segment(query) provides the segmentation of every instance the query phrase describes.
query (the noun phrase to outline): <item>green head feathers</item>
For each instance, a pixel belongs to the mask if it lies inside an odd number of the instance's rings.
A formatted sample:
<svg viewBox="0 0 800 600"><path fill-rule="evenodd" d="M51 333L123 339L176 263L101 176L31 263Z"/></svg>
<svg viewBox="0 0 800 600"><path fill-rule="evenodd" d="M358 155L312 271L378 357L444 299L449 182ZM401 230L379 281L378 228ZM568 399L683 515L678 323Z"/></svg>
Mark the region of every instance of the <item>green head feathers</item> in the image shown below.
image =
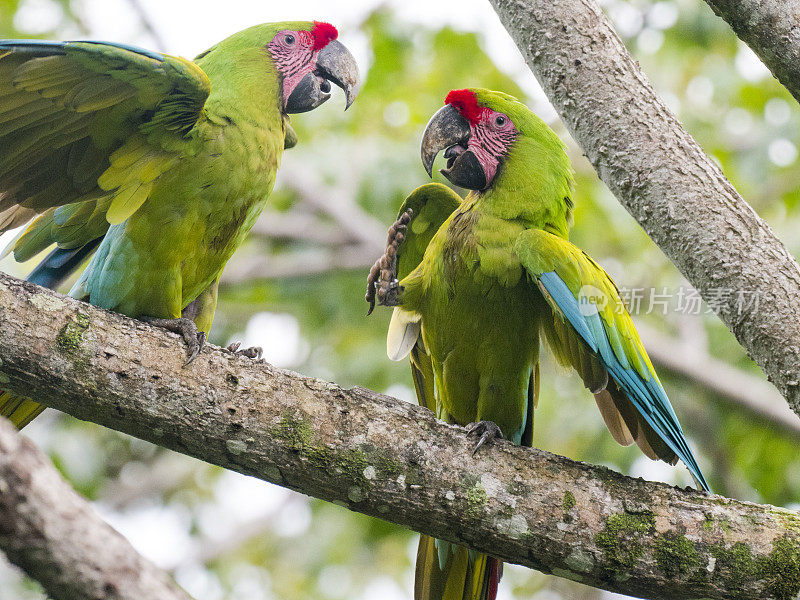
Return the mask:
<svg viewBox="0 0 800 600"><path fill-rule="evenodd" d="M284 113L297 113L312 110L330 98L331 83L344 89L348 108L355 98L359 87L358 69L354 59L344 45L337 41L338 33L335 27L327 23L298 21L264 24L252 27L232 35L197 57L196 61L208 74L212 80L216 77L222 80L251 80L251 86L273 89L277 83L281 89L275 91L280 97Z"/></svg>

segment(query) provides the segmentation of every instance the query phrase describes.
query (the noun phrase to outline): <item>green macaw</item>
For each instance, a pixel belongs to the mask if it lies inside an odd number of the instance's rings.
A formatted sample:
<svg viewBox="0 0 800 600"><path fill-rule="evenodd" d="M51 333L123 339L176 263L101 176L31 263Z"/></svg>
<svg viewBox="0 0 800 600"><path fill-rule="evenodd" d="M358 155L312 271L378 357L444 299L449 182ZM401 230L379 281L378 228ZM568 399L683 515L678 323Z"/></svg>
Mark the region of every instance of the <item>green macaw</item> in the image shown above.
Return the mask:
<svg viewBox="0 0 800 600"><path fill-rule="evenodd" d="M287 115L312 110L330 98L331 82L344 90L348 108L359 92L358 66L331 24L319 22L281 22L256 26L235 34L199 55L194 61L119 44L92 42L0 41L0 233L37 218L9 248L19 262L29 259L54 244L58 246L28 278L37 283L54 288L91 255L91 260L69 293L73 297L181 333L189 344L190 362L201 348L216 309L218 280L228 260L244 239L264 207L273 188L284 149L297 142ZM21 428L44 409L37 402L7 394L0 395L0 413Z"/></svg>
<svg viewBox="0 0 800 600"><path fill-rule="evenodd" d="M415 190L402 205L398 221L391 227L387 250L369 274L367 301L395 307L387 339L388 357L399 361L409 355L419 403L435 412L440 419L463 426L481 438L476 447L502 434L516 444L532 445L534 412L539 396L539 348L543 337L560 363L574 368L592 393L614 439L625 446L635 442L648 457L674 464L681 459L705 491L709 489L612 278L590 257L568 241L573 206L573 172L563 143L542 120L512 96L483 89L451 90L444 107L432 117L422 139L422 160L430 175L436 155L443 150L448 165L441 172L455 185L472 190L464 200L446 186L431 183ZM493 600L503 568L497 559L423 535L418 549L415 600Z"/></svg>

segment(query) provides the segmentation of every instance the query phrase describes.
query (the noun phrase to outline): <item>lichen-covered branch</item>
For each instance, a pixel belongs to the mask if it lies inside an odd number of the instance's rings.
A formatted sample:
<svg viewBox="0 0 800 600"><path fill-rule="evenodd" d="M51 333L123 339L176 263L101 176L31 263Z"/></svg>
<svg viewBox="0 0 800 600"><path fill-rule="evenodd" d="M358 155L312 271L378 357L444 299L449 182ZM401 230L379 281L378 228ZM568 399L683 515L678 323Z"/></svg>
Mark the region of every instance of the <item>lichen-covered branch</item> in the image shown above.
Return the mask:
<svg viewBox="0 0 800 600"><path fill-rule="evenodd" d="M179 337L0 274L0 383L8 389L26 394L53 407L189 455L451 541L465 544L506 560L610 590L650 598L789 599L800 591L800 517L792 511L730 500L635 479L536 450L499 442L471 457L472 443L460 428L440 423L427 410L362 388L343 389L334 384L302 376L214 348L206 348L189 368L183 368L185 352Z"/></svg>
<svg viewBox="0 0 800 600"><path fill-rule="evenodd" d="M788 90L796 100L800 101L800 26L800 4L783 0L705 0L715 13L726 21L740 39L746 43L762 60L776 77Z"/></svg>
<svg viewBox="0 0 800 600"><path fill-rule="evenodd" d="M139 555L125 538L104 522L86 502L61 477L49 460L28 440L19 434L10 422L0 418L0 549L30 576L38 580L54 600L190 600L188 595L163 572Z"/></svg>
<svg viewBox="0 0 800 600"><path fill-rule="evenodd" d="M714 298L713 308L794 409L800 415L800 268L785 246L740 196L715 163L700 148L658 96L594 0L490 0L495 9L565 123L605 183L705 299ZM741 292L759 299L758 306L742 306Z"/></svg>

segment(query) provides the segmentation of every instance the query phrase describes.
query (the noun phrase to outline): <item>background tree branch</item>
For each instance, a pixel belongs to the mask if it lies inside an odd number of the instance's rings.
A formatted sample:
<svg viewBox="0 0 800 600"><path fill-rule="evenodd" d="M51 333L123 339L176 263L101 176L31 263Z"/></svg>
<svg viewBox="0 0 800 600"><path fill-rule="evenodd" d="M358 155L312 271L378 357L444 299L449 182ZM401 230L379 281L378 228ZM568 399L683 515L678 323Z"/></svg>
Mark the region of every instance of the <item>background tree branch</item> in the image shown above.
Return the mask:
<svg viewBox="0 0 800 600"><path fill-rule="evenodd" d="M658 96L594 0L490 0L573 137L579 142L602 180L705 299L714 298L713 308L798 414L800 411L800 268L782 242L742 198L712 160L708 157ZM743 307L736 294L742 291L757 295L759 310Z"/></svg>
<svg viewBox="0 0 800 600"><path fill-rule="evenodd" d="M460 428L439 423L428 410L361 388L348 390L209 347L190 368L182 368L185 349L176 336L0 274L0 380L6 389L32 396L56 408L183 453L451 541L462 543L510 561L603 588L649 598L792 598L800 589L800 517L791 511L719 498L626 477L544 452L500 442L471 457L472 444Z"/></svg>
<svg viewBox="0 0 800 600"><path fill-rule="evenodd" d="M0 547L13 562L38 581L55 600L72 600L79 598L90 600L189 600L189 596L167 575L138 554L126 539L103 521L88 503L65 482L47 458L5 419L0 419Z"/></svg>
<svg viewBox="0 0 800 600"><path fill-rule="evenodd" d="M650 357L658 366L687 378L713 392L725 401L758 417L796 436L800 435L800 417L791 411L775 388L761 378L744 372L708 354L707 350L695 346L678 339L673 339L641 323L636 323Z"/></svg>
<svg viewBox="0 0 800 600"><path fill-rule="evenodd" d="M800 26L800 6L795 2L787 2L779 0L705 0L715 13L727 22L739 38L747 44L761 59L779 81L783 84L796 100L800 101Z"/></svg>

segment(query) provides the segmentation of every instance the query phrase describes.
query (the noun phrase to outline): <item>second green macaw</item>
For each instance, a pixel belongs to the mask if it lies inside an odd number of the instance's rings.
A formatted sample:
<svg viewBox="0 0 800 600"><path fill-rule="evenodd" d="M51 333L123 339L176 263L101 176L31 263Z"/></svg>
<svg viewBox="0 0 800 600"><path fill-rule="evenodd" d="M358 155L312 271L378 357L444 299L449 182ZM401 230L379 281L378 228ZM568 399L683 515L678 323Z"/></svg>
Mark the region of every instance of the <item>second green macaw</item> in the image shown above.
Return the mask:
<svg viewBox="0 0 800 600"><path fill-rule="evenodd" d="M0 41L0 234L40 215L9 248L23 262L56 243L57 247L28 278L49 288L57 285L94 253L69 295L181 333L189 345L191 359L197 354L211 325L216 306L218 281L227 262L246 236L270 197L284 149L297 142L287 115L312 110L330 98L331 82L344 90L348 108L358 94L359 78L356 63L331 24L316 22L284 22L259 25L233 35L191 61L120 44L89 42ZM32 400L0 393L0 413L22 428L44 408Z"/></svg>
<svg viewBox="0 0 800 600"><path fill-rule="evenodd" d="M681 459L704 490L709 489L612 278L590 257L567 240L573 211L573 172L563 143L543 121L512 96L482 88L450 91L445 106L430 120L422 139L422 160L430 175L436 155L443 150L448 165L441 171L453 184L473 191L463 200L445 185L431 184L418 188L407 198L391 231L386 254L373 266L368 283L367 301L395 307L387 339L388 357L399 361L410 355L413 377L419 402L445 421L468 427L468 433L481 435L475 450L491 438L503 436L517 444L532 445L534 413L539 397L539 341L545 339L559 363L575 369L590 390L614 439L625 446L635 442L648 457L674 464ZM495 597L503 566L497 559L422 535L417 556L415 600L490 600Z"/></svg>

